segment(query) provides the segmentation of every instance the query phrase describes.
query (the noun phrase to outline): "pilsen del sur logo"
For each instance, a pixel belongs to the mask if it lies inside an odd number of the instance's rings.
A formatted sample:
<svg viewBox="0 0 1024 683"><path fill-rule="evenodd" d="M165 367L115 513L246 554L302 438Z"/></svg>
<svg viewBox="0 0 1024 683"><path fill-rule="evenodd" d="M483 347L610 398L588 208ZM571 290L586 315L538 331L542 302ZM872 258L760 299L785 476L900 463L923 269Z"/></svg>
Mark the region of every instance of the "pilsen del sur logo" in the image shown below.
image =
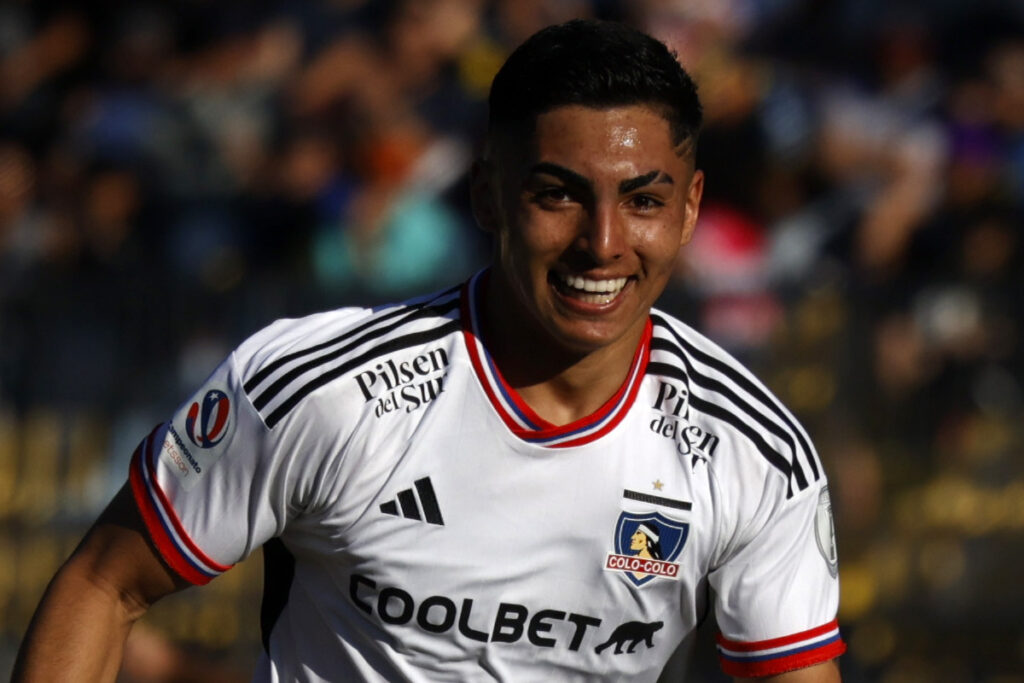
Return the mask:
<svg viewBox="0 0 1024 683"><path fill-rule="evenodd" d="M185 429L188 439L196 446L203 449L215 446L226 436L230 412L230 401L225 392L217 389L208 390L202 400L193 402L187 413L185 421Z"/></svg>
<svg viewBox="0 0 1024 683"><path fill-rule="evenodd" d="M623 572L635 585L642 586L657 577L673 580L678 578L679 564L675 562L685 545L689 530L689 524L669 518L659 512L634 513L623 511L618 518L614 538L615 552L607 555L605 570Z"/></svg>

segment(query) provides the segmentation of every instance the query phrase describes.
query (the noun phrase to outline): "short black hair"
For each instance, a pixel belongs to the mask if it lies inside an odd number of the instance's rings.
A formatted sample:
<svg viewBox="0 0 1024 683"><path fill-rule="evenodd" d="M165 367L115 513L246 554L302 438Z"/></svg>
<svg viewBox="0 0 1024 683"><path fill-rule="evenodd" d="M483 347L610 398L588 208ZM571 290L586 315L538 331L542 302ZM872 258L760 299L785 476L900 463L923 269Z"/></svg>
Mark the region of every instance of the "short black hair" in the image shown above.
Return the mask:
<svg viewBox="0 0 1024 683"><path fill-rule="evenodd" d="M695 83L664 44L645 33L620 23L578 19L543 29L529 38L513 52L494 78L489 97L488 139L531 132L538 116L561 106L578 105L600 109L619 106L644 105L652 107L669 122L674 142L693 147L701 126L702 110Z"/></svg>

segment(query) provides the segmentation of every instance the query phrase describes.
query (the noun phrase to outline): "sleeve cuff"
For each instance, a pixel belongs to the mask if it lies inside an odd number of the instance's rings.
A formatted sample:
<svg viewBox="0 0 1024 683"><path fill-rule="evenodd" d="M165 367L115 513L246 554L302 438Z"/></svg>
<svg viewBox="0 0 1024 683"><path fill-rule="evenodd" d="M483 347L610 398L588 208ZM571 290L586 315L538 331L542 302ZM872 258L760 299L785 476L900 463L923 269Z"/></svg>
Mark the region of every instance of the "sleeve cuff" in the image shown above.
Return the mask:
<svg viewBox="0 0 1024 683"><path fill-rule="evenodd" d="M841 638L837 619L821 626L787 636L762 641L746 642L730 640L719 634L717 638L717 647L722 669L727 674L739 677L757 677L774 675L802 668L830 660L844 653L847 647Z"/></svg>
<svg viewBox="0 0 1024 683"><path fill-rule="evenodd" d="M209 558L188 535L159 484L155 475L157 444L157 437L162 425L154 429L135 451L131 462L129 478L133 496L153 543L168 566L186 581L195 585L203 585L229 569L233 565L222 565Z"/></svg>

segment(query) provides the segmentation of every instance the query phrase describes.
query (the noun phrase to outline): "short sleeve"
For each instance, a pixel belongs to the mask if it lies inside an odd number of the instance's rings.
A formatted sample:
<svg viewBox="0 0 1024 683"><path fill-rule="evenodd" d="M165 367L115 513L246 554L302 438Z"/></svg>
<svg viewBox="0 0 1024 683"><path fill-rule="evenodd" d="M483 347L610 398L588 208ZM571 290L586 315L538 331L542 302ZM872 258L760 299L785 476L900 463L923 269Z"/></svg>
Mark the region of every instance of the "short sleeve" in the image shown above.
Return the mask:
<svg viewBox="0 0 1024 683"><path fill-rule="evenodd" d="M834 658L845 651L836 619L839 589L836 553L828 488L822 482L778 503L762 526L709 576L716 598L716 615L719 627L718 650L722 668L727 674L743 677L769 676L805 667Z"/></svg>
<svg viewBox="0 0 1024 683"><path fill-rule="evenodd" d="M205 584L281 531L290 514L288 474L272 438L245 394L231 355L208 379L202 387L178 408L170 421L156 427L138 447L132 459L129 478L133 495L154 544L169 566L191 584Z"/></svg>

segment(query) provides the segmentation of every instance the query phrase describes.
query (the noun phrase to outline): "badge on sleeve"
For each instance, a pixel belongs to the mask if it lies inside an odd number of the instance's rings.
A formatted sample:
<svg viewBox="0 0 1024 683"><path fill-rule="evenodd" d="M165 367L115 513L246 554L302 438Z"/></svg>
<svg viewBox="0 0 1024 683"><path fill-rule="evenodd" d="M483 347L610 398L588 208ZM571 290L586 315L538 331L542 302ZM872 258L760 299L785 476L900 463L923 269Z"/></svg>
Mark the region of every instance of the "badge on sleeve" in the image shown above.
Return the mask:
<svg viewBox="0 0 1024 683"><path fill-rule="evenodd" d="M222 441L227 432L231 409L230 401L225 392L218 389L210 389L200 401L194 401L189 407L185 421L185 428L186 434L193 445L202 449L212 448Z"/></svg>
<svg viewBox="0 0 1024 683"><path fill-rule="evenodd" d="M830 575L834 578L838 575L838 557L831 503L827 486L824 486L819 494L815 522L815 533L818 548L828 567Z"/></svg>
<svg viewBox="0 0 1024 683"><path fill-rule="evenodd" d="M192 401L184 404L175 415L168 428L161 453L161 457L172 473L176 475L185 489L191 489L206 470L221 456L228 446L235 422L234 407L227 393L223 389L207 387L196 394Z"/></svg>

